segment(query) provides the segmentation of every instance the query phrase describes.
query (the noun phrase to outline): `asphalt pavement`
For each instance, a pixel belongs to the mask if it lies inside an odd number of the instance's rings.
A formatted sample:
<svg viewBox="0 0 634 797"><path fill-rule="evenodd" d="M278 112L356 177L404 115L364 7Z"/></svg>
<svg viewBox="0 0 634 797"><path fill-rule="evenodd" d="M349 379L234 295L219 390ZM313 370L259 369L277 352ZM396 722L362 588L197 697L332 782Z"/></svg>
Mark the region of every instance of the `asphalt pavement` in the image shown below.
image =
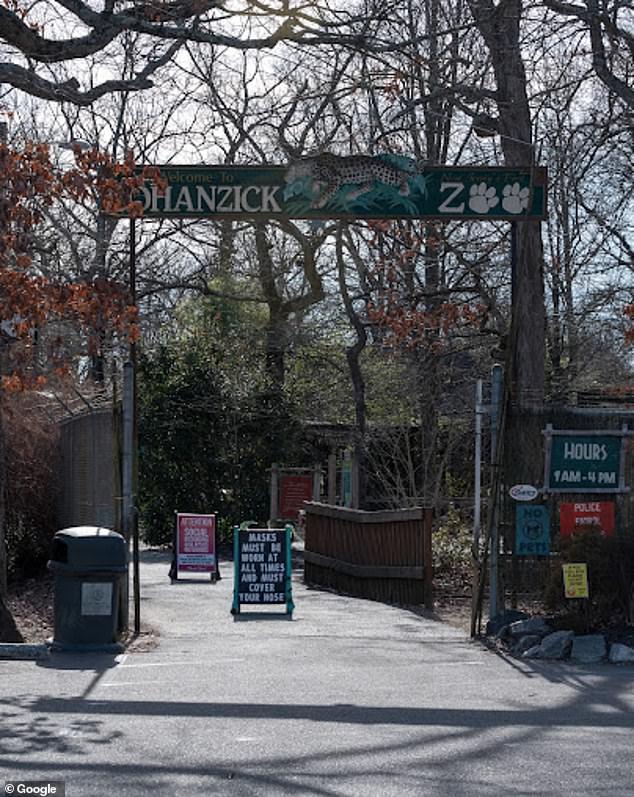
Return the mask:
<svg viewBox="0 0 634 797"><path fill-rule="evenodd" d="M631 795L634 782L634 668L508 659L470 640L460 630L404 609L305 588L298 572L294 578L295 615L288 621L282 607L269 617L254 617L247 606L238 620L230 614L233 581L230 563L222 563L222 581L168 581L168 556L145 551L142 564L142 621L160 631L160 643L154 650L113 655L53 654L48 662L0 661L0 796L4 781L63 781L68 797L111 795L267 795L383 797L417 795Z"/></svg>

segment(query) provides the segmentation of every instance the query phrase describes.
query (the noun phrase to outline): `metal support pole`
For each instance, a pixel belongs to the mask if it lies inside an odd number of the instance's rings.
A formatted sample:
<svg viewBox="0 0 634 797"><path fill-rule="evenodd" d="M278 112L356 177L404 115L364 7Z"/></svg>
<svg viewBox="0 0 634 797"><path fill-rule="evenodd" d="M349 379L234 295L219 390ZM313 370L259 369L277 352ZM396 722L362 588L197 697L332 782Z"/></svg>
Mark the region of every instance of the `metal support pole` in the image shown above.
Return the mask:
<svg viewBox="0 0 634 797"><path fill-rule="evenodd" d="M499 587L499 530L498 523L499 519L498 502L494 497L495 503L492 509L492 520L490 544L490 579L489 583L490 591L489 615L492 620L503 610L503 598L500 594ZM502 403L503 377L503 368L498 363L492 367L491 378L491 465L494 476L500 466L498 448L498 436L500 425L500 414Z"/></svg>
<svg viewBox="0 0 634 797"><path fill-rule="evenodd" d="M130 345L131 387L132 396L131 403L131 464L130 487L130 500L128 533L132 539L133 585L134 615L134 634L138 636L140 632L140 580L139 557L139 533L137 500L138 488L138 418L137 373L137 351L136 344L133 340ZM132 305L136 307L136 236L135 219L131 217L129 231L129 291Z"/></svg>
<svg viewBox="0 0 634 797"><path fill-rule="evenodd" d="M133 472L133 407L134 399L133 392L134 370L131 362L125 362L123 369L122 417L123 423L122 465L122 525L127 548L129 553L131 539L133 532L132 492ZM125 629L128 627L129 609L129 587L126 579L126 589L123 597L124 609L123 613Z"/></svg>
<svg viewBox="0 0 634 797"><path fill-rule="evenodd" d="M478 556L480 543L481 529L481 461L482 439L482 419L483 409L482 405L483 393L483 384L482 380L477 380L476 384L475 399L475 469L474 476L474 509L473 532L473 548L474 556Z"/></svg>

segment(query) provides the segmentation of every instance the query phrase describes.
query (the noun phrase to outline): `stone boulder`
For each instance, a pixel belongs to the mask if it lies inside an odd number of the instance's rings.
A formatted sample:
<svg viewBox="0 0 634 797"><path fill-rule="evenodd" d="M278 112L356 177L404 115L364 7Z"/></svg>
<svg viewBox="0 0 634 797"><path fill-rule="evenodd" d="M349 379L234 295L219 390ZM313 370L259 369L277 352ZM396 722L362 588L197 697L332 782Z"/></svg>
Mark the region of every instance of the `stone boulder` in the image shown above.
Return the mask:
<svg viewBox="0 0 634 797"><path fill-rule="evenodd" d="M603 661L606 657L607 651L607 647L605 637L601 634L577 636L573 639L570 657L572 661L583 663L595 663Z"/></svg>
<svg viewBox="0 0 634 797"><path fill-rule="evenodd" d="M620 643L614 643L610 646L609 655L609 661L616 664L627 663L634 663L634 648Z"/></svg>
<svg viewBox="0 0 634 797"><path fill-rule="evenodd" d="M575 632L562 630L551 633L542 639L541 643L530 648L522 654L522 658L555 659L565 659L569 654Z"/></svg>
<svg viewBox="0 0 634 797"><path fill-rule="evenodd" d="M500 631L508 626L512 623L519 620L527 619L528 615L524 612L517 610L505 610L505 611L488 621L486 627L486 634L490 636L500 636Z"/></svg>
<svg viewBox="0 0 634 797"><path fill-rule="evenodd" d="M512 647L512 651L514 655L521 656L526 651L534 647L539 647L542 637L535 634L526 634L518 639Z"/></svg>
<svg viewBox="0 0 634 797"><path fill-rule="evenodd" d="M523 636L528 634L533 635L538 635L541 639L550 632L550 628L543 618L536 617L519 620L509 624L507 633L509 637L515 638Z"/></svg>

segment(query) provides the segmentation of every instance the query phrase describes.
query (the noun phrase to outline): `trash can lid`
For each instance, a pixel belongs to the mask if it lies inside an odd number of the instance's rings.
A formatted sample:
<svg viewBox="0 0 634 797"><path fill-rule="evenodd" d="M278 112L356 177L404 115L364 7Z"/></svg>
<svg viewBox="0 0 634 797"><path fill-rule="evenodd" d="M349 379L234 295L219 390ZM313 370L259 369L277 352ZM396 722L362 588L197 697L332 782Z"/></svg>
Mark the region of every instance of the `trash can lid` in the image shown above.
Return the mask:
<svg viewBox="0 0 634 797"><path fill-rule="evenodd" d="M67 569L60 566L65 565L71 569L75 568L104 569L125 567L127 563L127 551L125 539L122 535L108 528L93 526L77 526L60 530L54 536L51 549L51 561L54 569Z"/></svg>
<svg viewBox="0 0 634 797"><path fill-rule="evenodd" d="M92 538L97 537L107 537L124 539L121 534L105 527L89 526L76 526L74 527L69 527L56 532L55 536L63 536L75 538L79 538L88 537Z"/></svg>

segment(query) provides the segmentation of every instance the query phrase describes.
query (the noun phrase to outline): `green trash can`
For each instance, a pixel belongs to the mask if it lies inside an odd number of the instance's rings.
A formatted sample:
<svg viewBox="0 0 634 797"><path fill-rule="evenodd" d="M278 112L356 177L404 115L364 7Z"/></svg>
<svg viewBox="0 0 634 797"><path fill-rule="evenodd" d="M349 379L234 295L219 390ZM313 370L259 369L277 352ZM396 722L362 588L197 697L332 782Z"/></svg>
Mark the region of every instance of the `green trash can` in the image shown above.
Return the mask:
<svg viewBox="0 0 634 797"><path fill-rule="evenodd" d="M106 528L90 526L68 528L58 531L53 539L48 567L54 574L54 636L49 645L53 651L86 652L100 651L121 652L123 648L118 639L121 628L120 615L127 570L127 550L124 538L118 533Z"/></svg>

